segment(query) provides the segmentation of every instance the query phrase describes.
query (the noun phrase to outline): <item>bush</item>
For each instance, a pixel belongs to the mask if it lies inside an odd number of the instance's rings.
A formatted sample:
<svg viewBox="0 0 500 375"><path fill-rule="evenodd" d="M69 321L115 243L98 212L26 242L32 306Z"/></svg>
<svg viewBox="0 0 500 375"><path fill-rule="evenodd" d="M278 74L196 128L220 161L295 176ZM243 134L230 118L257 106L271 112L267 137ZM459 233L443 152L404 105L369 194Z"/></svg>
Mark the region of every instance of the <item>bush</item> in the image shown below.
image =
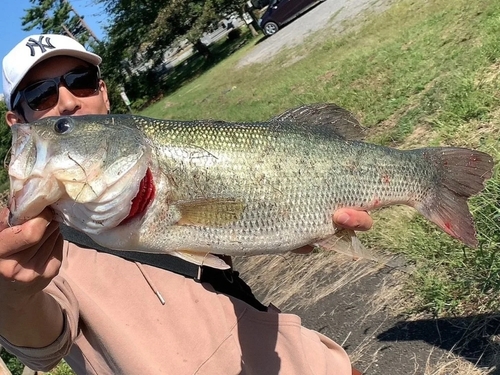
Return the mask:
<svg viewBox="0 0 500 375"><path fill-rule="evenodd" d="M10 371L11 371L12 375L21 375L23 371L24 367L24 366L16 357L9 353L4 350L2 350L0 354L0 358L4 361Z"/></svg>
<svg viewBox="0 0 500 375"><path fill-rule="evenodd" d="M227 34L227 38L229 41L236 40L241 37L241 33L240 29L233 29Z"/></svg>

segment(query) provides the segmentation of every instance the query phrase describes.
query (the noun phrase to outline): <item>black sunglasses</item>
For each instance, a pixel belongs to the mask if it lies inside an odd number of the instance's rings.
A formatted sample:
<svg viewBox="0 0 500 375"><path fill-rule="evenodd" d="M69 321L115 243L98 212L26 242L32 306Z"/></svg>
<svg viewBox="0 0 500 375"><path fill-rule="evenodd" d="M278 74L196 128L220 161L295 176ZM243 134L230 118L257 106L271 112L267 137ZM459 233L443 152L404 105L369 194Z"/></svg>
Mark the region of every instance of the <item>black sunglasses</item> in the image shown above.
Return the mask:
<svg viewBox="0 0 500 375"><path fill-rule="evenodd" d="M86 97L94 95L98 92L100 76L98 67L86 67L76 69L66 73L59 77L44 80L36 82L17 92L13 101L12 108L16 108L24 99L29 108L35 111L40 111L47 110L55 106L59 99L59 85L62 83L71 93L77 97Z"/></svg>

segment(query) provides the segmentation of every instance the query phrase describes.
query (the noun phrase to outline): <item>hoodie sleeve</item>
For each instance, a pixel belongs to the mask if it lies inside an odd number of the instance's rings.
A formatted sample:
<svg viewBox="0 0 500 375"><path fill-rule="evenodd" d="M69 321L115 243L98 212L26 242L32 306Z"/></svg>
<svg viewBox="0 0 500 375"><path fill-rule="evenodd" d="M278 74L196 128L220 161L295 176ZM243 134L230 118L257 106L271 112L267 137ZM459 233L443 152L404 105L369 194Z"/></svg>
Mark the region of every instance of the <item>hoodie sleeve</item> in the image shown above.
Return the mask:
<svg viewBox="0 0 500 375"><path fill-rule="evenodd" d="M78 328L79 312L78 303L70 287L66 281L62 276L58 275L52 281L46 288L45 292L52 296L60 305L63 313L64 325L61 335L50 345L42 348L37 348L21 347L13 345L0 335L0 344L9 352L14 355L24 364L33 370L48 371L57 365L62 358L68 353L72 345L78 334ZM67 253L67 247L72 245L65 242L65 256Z"/></svg>

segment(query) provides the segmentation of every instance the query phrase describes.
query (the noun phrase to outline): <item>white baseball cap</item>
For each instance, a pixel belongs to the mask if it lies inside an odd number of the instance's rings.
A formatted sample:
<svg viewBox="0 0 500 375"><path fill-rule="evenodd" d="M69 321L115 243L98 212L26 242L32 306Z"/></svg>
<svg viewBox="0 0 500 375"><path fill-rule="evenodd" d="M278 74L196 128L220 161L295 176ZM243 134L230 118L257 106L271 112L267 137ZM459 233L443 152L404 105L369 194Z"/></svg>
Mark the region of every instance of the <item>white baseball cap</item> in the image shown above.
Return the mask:
<svg viewBox="0 0 500 375"><path fill-rule="evenodd" d="M81 59L93 65L98 66L102 61L101 57L86 50L85 47L75 40L67 36L55 34L39 34L28 36L19 43L4 57L2 66L3 86L4 98L7 108L11 110L11 106L12 94L29 70L38 63L48 58L56 56L69 56Z"/></svg>

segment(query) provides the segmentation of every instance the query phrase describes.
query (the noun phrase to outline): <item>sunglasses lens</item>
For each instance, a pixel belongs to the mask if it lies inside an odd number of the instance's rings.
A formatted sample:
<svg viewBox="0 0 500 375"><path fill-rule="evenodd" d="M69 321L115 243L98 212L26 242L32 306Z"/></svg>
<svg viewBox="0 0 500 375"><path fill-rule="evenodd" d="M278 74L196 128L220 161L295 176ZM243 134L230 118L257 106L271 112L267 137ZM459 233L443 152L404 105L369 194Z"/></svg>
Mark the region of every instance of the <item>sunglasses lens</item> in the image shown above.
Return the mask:
<svg viewBox="0 0 500 375"><path fill-rule="evenodd" d="M55 81L44 81L30 86L24 90L24 96L27 103L30 108L37 111L44 110L48 109L56 105L58 100L58 89Z"/></svg>
<svg viewBox="0 0 500 375"><path fill-rule="evenodd" d="M72 71L59 78L51 79L35 83L22 91L27 104L32 110L39 111L50 109L56 105L59 99L59 82L62 82L71 93L78 97L86 97L91 96L97 93L99 86L99 78L97 68L86 68ZM17 106L18 102L17 99L15 105Z"/></svg>
<svg viewBox="0 0 500 375"><path fill-rule="evenodd" d="M72 94L78 97L85 97L93 95L97 92L98 88L99 79L98 78L97 71L93 69L91 70L86 69L85 71L76 71L68 73L64 76L65 84Z"/></svg>

